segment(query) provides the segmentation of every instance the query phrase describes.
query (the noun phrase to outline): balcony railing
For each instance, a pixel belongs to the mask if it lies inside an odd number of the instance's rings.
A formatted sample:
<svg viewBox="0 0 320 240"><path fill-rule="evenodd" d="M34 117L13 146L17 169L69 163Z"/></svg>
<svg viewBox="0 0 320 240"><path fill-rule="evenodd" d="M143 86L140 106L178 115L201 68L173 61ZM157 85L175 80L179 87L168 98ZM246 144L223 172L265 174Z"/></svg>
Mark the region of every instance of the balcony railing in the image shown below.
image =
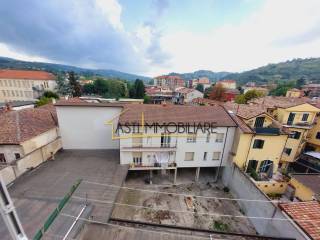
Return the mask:
<svg viewBox="0 0 320 240"><path fill-rule="evenodd" d="M255 127L255 132L258 134L276 135L279 135L280 134L280 130L279 128L275 128L269 127L271 128L265 127L267 128L261 127L257 127L256 129Z"/></svg>

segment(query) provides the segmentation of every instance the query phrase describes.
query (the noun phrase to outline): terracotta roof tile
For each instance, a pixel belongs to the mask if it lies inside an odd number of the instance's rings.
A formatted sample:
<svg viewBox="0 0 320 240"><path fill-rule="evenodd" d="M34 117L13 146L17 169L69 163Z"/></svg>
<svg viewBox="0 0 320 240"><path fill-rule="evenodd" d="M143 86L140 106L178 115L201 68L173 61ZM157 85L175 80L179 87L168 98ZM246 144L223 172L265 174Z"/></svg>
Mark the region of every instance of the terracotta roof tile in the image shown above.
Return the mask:
<svg viewBox="0 0 320 240"><path fill-rule="evenodd" d="M287 213L300 227L304 232L314 240L320 240L320 203L316 201L310 201L306 202L286 203L283 203L279 205L281 209Z"/></svg>
<svg viewBox="0 0 320 240"><path fill-rule="evenodd" d="M16 79L35 80L55 80L55 76L52 74L48 72L42 71L35 71L23 70L19 70L3 69L5 70L0 70L0 79Z"/></svg>
<svg viewBox="0 0 320 240"><path fill-rule="evenodd" d="M310 102L310 99L306 97L297 98L287 97L277 96L279 97L273 96L265 96L267 97L263 97L255 99L250 101L250 103L263 105L264 107L271 108L276 108L278 107L283 108L287 108L299 105Z"/></svg>
<svg viewBox="0 0 320 240"><path fill-rule="evenodd" d="M141 122L141 116L143 111L144 117L146 123L150 124L155 123L163 124L171 122L187 124L210 123L214 126L231 126L229 127L237 126L233 120L224 108L220 106L191 106L163 105L143 104L125 105L124 113L120 117L119 122L123 124L127 123L136 124Z"/></svg>
<svg viewBox="0 0 320 240"><path fill-rule="evenodd" d="M51 104L45 106L33 109L26 109L18 111L12 111L0 114L0 144L19 144L34 137L51 129L57 127L57 118L54 106Z"/></svg>

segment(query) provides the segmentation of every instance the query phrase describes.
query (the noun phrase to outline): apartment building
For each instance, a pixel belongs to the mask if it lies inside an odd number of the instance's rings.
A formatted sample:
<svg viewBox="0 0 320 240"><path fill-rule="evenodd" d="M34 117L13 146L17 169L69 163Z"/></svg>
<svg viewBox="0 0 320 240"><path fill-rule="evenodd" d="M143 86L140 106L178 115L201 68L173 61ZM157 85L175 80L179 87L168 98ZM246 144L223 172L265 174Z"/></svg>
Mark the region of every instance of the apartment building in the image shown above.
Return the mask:
<svg viewBox="0 0 320 240"><path fill-rule="evenodd" d="M40 96L43 92L47 90L54 91L56 85L55 76L52 74L47 72L41 71L17 70L5 69L0 71L0 102L25 101L31 101L35 99Z"/></svg>
<svg viewBox="0 0 320 240"><path fill-rule="evenodd" d="M172 75L167 75L169 76L163 75L165 76L159 76L154 78L154 85L159 87L168 88L173 91L177 88L179 87L183 87L185 86L185 82L184 81L180 76Z"/></svg>
<svg viewBox="0 0 320 240"><path fill-rule="evenodd" d="M269 180L278 170L279 164L289 135L288 131L268 113L264 107L256 105L235 104L230 102L223 105L231 111L239 127L236 131L235 136L232 153L233 155L233 161L238 167L249 174L253 171L257 173L260 180Z"/></svg>
<svg viewBox="0 0 320 240"><path fill-rule="evenodd" d="M304 148L307 141L307 136L309 132L312 128L316 118L316 116L320 111L320 109L310 104L310 98L300 98L278 97L272 97L268 96L268 97L259 98L252 101L253 104L258 104L265 107L268 113L272 116L284 127L290 132L289 137L287 141L284 149L284 153L281 158L280 162L283 168L287 168L288 164L296 161L301 152Z"/></svg>
<svg viewBox="0 0 320 240"><path fill-rule="evenodd" d="M226 80L221 80L217 82L217 84L221 84L223 88L228 89L236 89L236 81L231 79L224 79Z"/></svg>
<svg viewBox="0 0 320 240"><path fill-rule="evenodd" d="M125 108L123 112L119 117L118 134L120 141L120 160L121 164L130 164L130 170L145 170L172 169L185 168L196 168L196 181L199 176L200 167L220 167L225 165L229 157L229 153L232 145L234 134L237 125L223 107L200 106L154 105L132 105Z"/></svg>
<svg viewBox="0 0 320 240"><path fill-rule="evenodd" d="M198 98L203 98L203 93L195 89L191 88L181 87L182 88L177 88L174 93L173 102L177 104L180 104L191 103L193 99Z"/></svg>
<svg viewBox="0 0 320 240"><path fill-rule="evenodd" d="M22 174L27 171L38 166L38 165L52 157L61 147L61 142L58 131L57 119L54 107L51 104L33 109L26 109L14 111L10 111L0 114L0 173L4 178L7 184L9 183Z"/></svg>

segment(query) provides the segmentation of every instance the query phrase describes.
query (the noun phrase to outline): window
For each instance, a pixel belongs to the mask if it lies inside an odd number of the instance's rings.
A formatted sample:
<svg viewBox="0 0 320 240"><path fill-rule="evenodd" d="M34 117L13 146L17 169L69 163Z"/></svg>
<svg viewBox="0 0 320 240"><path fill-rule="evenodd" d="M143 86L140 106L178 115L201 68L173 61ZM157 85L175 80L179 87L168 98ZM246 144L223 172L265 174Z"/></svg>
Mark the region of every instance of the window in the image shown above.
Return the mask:
<svg viewBox="0 0 320 240"><path fill-rule="evenodd" d="M193 161L194 159L194 152L186 152L185 155L185 161Z"/></svg>
<svg viewBox="0 0 320 240"><path fill-rule="evenodd" d="M4 90L2 90L3 96L6 96L6 91Z"/></svg>
<svg viewBox="0 0 320 240"><path fill-rule="evenodd" d="M291 148L284 148L284 153L285 153L289 156L291 154L292 150Z"/></svg>
<svg viewBox="0 0 320 240"><path fill-rule="evenodd" d="M263 162L262 160L259 170L260 173L267 173L270 168L272 168L271 170L273 170L273 163L271 160L264 160Z"/></svg>
<svg viewBox="0 0 320 240"><path fill-rule="evenodd" d="M264 140L256 139L253 144L253 148L256 149L262 149L264 145Z"/></svg>
<svg viewBox="0 0 320 240"><path fill-rule="evenodd" d="M137 152L132 153L133 155L133 163L136 165L142 165L142 153L140 152L141 153Z"/></svg>
<svg viewBox="0 0 320 240"><path fill-rule="evenodd" d="M255 171L257 170L258 162L257 160L249 160L246 172L249 173L253 170Z"/></svg>
<svg viewBox="0 0 320 240"><path fill-rule="evenodd" d="M6 163L6 161L4 153L0 153L0 163Z"/></svg>
<svg viewBox="0 0 320 240"><path fill-rule="evenodd" d="M295 113L290 113L287 121L287 125L292 125L295 117Z"/></svg>
<svg viewBox="0 0 320 240"><path fill-rule="evenodd" d="M212 160L220 160L220 158L221 152L213 152L213 155Z"/></svg>
<svg viewBox="0 0 320 240"><path fill-rule="evenodd" d="M20 154L21 153L15 153L15 159L19 159L21 157Z"/></svg>
<svg viewBox="0 0 320 240"><path fill-rule="evenodd" d="M204 152L203 159L205 162L207 159L207 152Z"/></svg>
<svg viewBox="0 0 320 240"><path fill-rule="evenodd" d="M304 113L302 117L302 121L307 121L309 116L309 114L308 113Z"/></svg>
<svg viewBox="0 0 320 240"><path fill-rule="evenodd" d="M223 142L224 137L224 133L217 133L216 136L216 142Z"/></svg>
<svg viewBox="0 0 320 240"><path fill-rule="evenodd" d="M161 147L170 147L171 137L167 134L163 134L162 132L161 137Z"/></svg>
<svg viewBox="0 0 320 240"><path fill-rule="evenodd" d="M317 132L316 135L316 139L320 139L320 132Z"/></svg>
<svg viewBox="0 0 320 240"><path fill-rule="evenodd" d="M206 140L207 143L210 142L210 133L207 133Z"/></svg>
<svg viewBox="0 0 320 240"><path fill-rule="evenodd" d="M187 137L187 142L190 143L195 143L196 141L196 134L194 134Z"/></svg>
<svg viewBox="0 0 320 240"><path fill-rule="evenodd" d="M300 139L301 133L302 132L294 131L289 134L289 138L298 139Z"/></svg>
<svg viewBox="0 0 320 240"><path fill-rule="evenodd" d="M259 128L263 127L264 122L265 118L266 117L257 117L255 121L254 127L257 128Z"/></svg>

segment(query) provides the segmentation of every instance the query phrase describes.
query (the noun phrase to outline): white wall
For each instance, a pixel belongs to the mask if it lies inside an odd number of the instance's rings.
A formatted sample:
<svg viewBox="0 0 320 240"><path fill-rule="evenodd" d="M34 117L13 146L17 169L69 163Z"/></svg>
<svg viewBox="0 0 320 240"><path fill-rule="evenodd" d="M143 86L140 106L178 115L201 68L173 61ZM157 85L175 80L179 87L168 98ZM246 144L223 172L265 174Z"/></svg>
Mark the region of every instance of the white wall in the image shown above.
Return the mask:
<svg viewBox="0 0 320 240"><path fill-rule="evenodd" d="M56 106L59 124L60 134L62 138L63 149L119 149L119 140L112 140L112 129L111 125L106 125L105 123L121 113L122 109L121 107L113 107L73 106ZM117 126L117 119L113 125Z"/></svg>
<svg viewBox="0 0 320 240"><path fill-rule="evenodd" d="M187 103L191 102L193 99L198 98L203 98L204 94L201 92L197 90L195 90L187 94L186 95L186 96L184 100Z"/></svg>
<svg viewBox="0 0 320 240"><path fill-rule="evenodd" d="M210 134L210 138L209 142L206 142L207 134L200 131L197 135L196 143L188 143L186 136L179 137L171 136L171 145L176 146L176 150L174 152L170 157L170 161L173 161L173 157L177 163L177 167L214 167L220 165L220 160L212 160L213 152L221 152L222 166L225 166L231 150L232 145L235 131L235 127L229 127L227 132L227 127L219 127L214 129L214 132L223 133L226 141L225 148L224 145L225 141L221 142L216 142L216 134L214 133ZM150 152L150 148L154 149L154 152L157 152L157 147L161 152L160 148L161 142L160 137L154 137L147 139L147 137L143 137L143 146L140 150L143 152L142 159L143 164L148 164L148 160L146 157ZM121 164L125 164L132 163L132 152L128 151L128 149L124 150L124 148L132 147L132 138L125 138L120 140L120 160ZM194 152L194 161L185 161L185 152ZM205 162L203 159L204 152L207 152L207 159ZM147 133L150 134L154 133L148 128ZM121 134L122 137L131 135ZM159 134L164 131L158 131L158 135ZM224 155L223 153L224 148Z"/></svg>

